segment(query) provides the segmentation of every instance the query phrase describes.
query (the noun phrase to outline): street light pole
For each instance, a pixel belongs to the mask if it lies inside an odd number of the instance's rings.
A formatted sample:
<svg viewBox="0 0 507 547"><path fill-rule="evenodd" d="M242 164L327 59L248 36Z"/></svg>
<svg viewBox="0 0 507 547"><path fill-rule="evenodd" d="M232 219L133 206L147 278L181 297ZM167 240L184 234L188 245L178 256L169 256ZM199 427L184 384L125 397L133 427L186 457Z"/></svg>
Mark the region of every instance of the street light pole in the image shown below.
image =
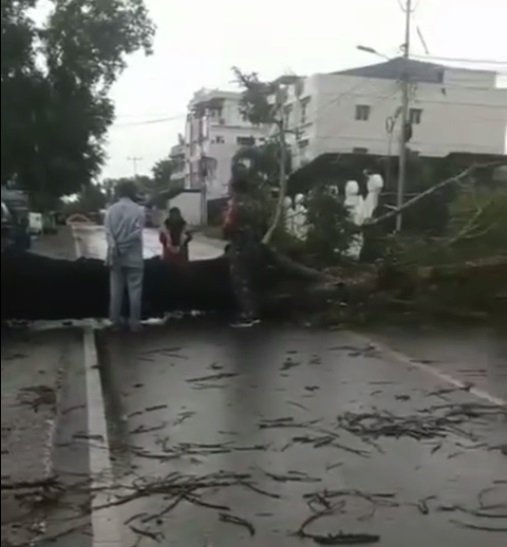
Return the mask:
<svg viewBox="0 0 507 547"><path fill-rule="evenodd" d="M410 34L411 12L411 0L406 0L406 6L405 37L403 61L401 79L402 93L401 126L399 142L399 163L397 193L397 210L403 206L406 175L407 152L406 145L406 130L409 120L409 76L408 69L410 50ZM400 212L396 217L396 232L400 232L402 228L402 215Z"/></svg>
<svg viewBox="0 0 507 547"><path fill-rule="evenodd" d="M139 160L140 162L143 158L142 157L134 156L130 156L126 159L132 162L133 168L134 177L136 180L138 176L138 172L137 165Z"/></svg>

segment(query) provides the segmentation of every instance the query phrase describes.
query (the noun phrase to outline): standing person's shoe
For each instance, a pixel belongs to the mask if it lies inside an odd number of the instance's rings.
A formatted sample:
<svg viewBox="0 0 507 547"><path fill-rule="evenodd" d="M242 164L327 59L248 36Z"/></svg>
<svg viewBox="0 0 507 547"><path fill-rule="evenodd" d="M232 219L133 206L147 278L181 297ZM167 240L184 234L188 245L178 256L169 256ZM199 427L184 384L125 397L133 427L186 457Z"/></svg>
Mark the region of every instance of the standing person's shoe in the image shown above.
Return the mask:
<svg viewBox="0 0 507 547"><path fill-rule="evenodd" d="M118 322L112 322L111 325L111 330L114 332L123 332L127 330L128 330L128 324L126 320L121 320Z"/></svg>

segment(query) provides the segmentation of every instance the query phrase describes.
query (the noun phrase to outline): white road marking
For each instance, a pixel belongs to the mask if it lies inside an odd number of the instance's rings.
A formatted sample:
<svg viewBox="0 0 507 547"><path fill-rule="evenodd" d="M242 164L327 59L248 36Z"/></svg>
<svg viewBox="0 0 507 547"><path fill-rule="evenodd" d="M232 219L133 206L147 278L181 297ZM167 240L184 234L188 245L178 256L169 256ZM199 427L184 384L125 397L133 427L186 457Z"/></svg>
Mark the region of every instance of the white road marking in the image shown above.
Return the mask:
<svg viewBox="0 0 507 547"><path fill-rule="evenodd" d="M111 505L115 500L113 475L104 405L104 401L96 351L94 329L90 326L83 329L85 371L86 383L89 450L89 460L92 497L91 506L91 519L94 547L121 545L119 521L116 507Z"/></svg>
<svg viewBox="0 0 507 547"><path fill-rule="evenodd" d="M105 412L105 407L96 348L93 321L89 321L83 330L84 365L85 369L88 433L88 446L90 473L90 489L93 493L91 503L92 547L121 546L121 536L117 508L110 505L115 502L114 487L114 482ZM73 226L73 233L77 258L81 257L81 251L79 239Z"/></svg>
<svg viewBox="0 0 507 547"><path fill-rule="evenodd" d="M351 335L375 347L380 352L394 361L417 369L441 381L449 384L459 389L466 390L476 397L498 406L507 406L507 400L491 394L484 390L473 387L469 388L464 382L450 375L440 371L424 363L419 362L413 359L409 356L399 351L392 348L386 344L370 336L355 332L350 331Z"/></svg>

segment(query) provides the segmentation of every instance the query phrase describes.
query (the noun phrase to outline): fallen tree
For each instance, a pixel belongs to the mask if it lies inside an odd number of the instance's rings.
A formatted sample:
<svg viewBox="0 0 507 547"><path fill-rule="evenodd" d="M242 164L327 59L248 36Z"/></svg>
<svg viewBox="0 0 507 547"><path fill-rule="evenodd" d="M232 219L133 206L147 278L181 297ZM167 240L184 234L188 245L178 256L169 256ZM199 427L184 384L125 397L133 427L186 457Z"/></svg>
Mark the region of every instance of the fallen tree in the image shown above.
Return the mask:
<svg viewBox="0 0 507 547"><path fill-rule="evenodd" d="M47 320L97 318L108 317L109 273L104 261L84 258L73 261L56 259L29 253L8 251L2 255L1 270L1 311L3 320ZM145 261L145 272L143 302L143 317L156 317L172 311L215 311L228 313L234 310L234 300L230 283L228 257L224 255L214 259L193 261L184 266L172 265L166 263L157 257ZM294 296L300 294L303 286L311 293L310 285L317 285L305 276L304 267L301 272L285 266L264 246L257 259L255 269L254 283L265 311L276 310L281 300L298 304L304 299Z"/></svg>
<svg viewBox="0 0 507 547"><path fill-rule="evenodd" d="M373 315L382 316L382 308L390 302L432 312L442 308L458 311L457 316L485 315L491 313L507 315L507 258L504 251L493 253L504 239L503 225L499 227L496 208L490 216L483 214L486 208L480 207L470 222L458 227L457 233L438 245L434 241L428 246L433 252L441 247L444 251L438 261L422 262L428 267L421 267L420 253L413 254L414 260L407 260L407 250L399 249L393 253L382 253L383 258L373 264L345 264L341 267L321 271L295 261L263 244L251 267L263 314L271 317L289 314L327 311L334 306L340 313L329 316L340 322L353 316L355 303L360 305L362 315L366 308L375 310ZM103 261L88 259L73 261L59 260L31 254L10 251L2 254L1 273L2 320L35 320L99 318L108 316L109 284L108 271ZM230 283L228 257L224 255L215 259L195 261L184 266L170 265L156 258L145 261L143 317L157 317L173 311L203 311L232 312L235 305ZM363 228L366 232L444 186L460 182L481 165L477 165L439 183L404 204L402 208L378 217ZM490 238L496 234L494 243L487 253L495 256L478 257L474 250L471 260L447 260L454 256L446 251L463 242L473 241L482 248L485 234ZM415 241L408 239L408 248L414 248ZM396 236L393 241L399 245L403 238ZM487 202L498 202L500 196Z"/></svg>
<svg viewBox="0 0 507 547"><path fill-rule="evenodd" d="M254 282L263 315L276 318L303 315L307 321L313 313L330 312L328 322L340 322L353 319L357 310L372 317L383 317L383 312L392 304L425 312L450 315L462 318L484 317L491 313L507 315L507 255L457 264L403 269L384 264L333 269L325 278L314 277L312 270L294 268L291 261L284 261L264 247L257 260ZM109 273L103 261L92 259L66 260L54 259L29 253L9 252L2 255L1 272L1 302L2 320L58 320L108 317ZM230 283L228 257L224 255L215 259L194 261L185 266L170 265L157 258L145 261L145 277L143 301L143 314L145 318L162 316L166 313L176 311L187 312L192 311L233 313L235 305Z"/></svg>
<svg viewBox="0 0 507 547"><path fill-rule="evenodd" d="M1 276L2 319L46 320L65 319L99 318L108 316L109 284L109 273L103 261L91 259L81 259L74 261L60 260L28 253L12 253L2 255ZM227 310L233 305L228 276L227 258L221 257L213 260L191 262L186 269L170 266L158 258L145 261L145 276L143 306L143 316L159 316L166 312L177 310Z"/></svg>

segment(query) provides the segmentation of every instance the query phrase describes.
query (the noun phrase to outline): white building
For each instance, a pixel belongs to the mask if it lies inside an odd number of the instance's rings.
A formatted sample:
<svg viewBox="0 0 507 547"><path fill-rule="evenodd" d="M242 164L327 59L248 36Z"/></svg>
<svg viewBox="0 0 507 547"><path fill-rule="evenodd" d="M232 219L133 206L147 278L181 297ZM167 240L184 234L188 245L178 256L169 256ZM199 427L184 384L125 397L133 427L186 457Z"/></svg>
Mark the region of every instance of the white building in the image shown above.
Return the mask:
<svg viewBox="0 0 507 547"><path fill-rule="evenodd" d="M240 105L241 93L203 89L195 94L189 106L189 113L187 117L185 136L186 149L185 154L186 169L185 178L185 189L205 189L206 201L226 196L231 175L231 161L236 152L242 147L252 145L258 145L264 142L265 138L263 129L250 123L243 118L240 111Z"/></svg>
<svg viewBox="0 0 507 547"><path fill-rule="evenodd" d="M289 86L285 110L286 123L289 130L287 139L291 146L294 168L301 166L326 153L359 153L385 155L397 153L400 125L400 79L405 69L410 83L410 118L413 134L408 147L423 156L443 157L453 152L462 152L484 154L505 154L507 117L507 89L496 88L496 73L488 71L460 69L422 62L399 58L380 64L329 74L315 74Z"/></svg>
<svg viewBox="0 0 507 547"><path fill-rule="evenodd" d="M187 172L186 157L186 145L182 137L177 145L171 147L170 154L170 158L173 165L170 177L171 185L180 186L185 187L185 180Z"/></svg>

